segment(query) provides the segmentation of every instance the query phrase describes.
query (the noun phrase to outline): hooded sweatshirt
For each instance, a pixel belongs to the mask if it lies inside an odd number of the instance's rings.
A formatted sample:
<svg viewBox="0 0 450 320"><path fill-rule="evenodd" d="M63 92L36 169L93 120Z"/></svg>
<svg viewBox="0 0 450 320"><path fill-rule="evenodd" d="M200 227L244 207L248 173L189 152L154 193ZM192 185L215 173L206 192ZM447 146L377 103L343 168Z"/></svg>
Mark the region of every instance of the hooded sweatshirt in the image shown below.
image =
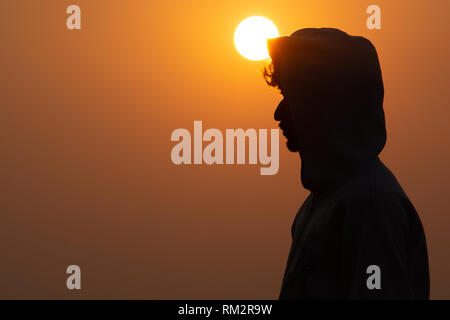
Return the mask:
<svg viewBox="0 0 450 320"><path fill-rule="evenodd" d="M392 173L381 161L378 156L386 142L386 133L383 106L384 91L381 70L376 50L368 39L349 35L336 29L300 29L290 36L269 40L269 52L280 73L280 87L288 104L301 159L301 179L303 186L311 192L297 213L292 226L292 243L281 288L280 299L429 299L429 277L427 249L424 231L419 217L413 205Z"/></svg>

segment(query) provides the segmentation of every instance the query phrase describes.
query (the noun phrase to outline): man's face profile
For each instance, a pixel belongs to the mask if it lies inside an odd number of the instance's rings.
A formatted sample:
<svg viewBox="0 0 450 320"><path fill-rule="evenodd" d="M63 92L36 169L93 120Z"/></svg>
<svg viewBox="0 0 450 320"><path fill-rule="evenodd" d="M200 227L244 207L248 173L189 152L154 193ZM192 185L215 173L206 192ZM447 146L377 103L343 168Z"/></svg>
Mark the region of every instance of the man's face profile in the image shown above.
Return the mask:
<svg viewBox="0 0 450 320"><path fill-rule="evenodd" d="M286 144L289 151L293 152L297 152L299 151L297 135L296 134L294 124L292 118L290 107L286 96L283 91L283 89L280 84L280 80L279 63L273 60L264 68L263 73L264 77L268 85L278 89L283 97L276 109L274 115L274 119L279 122L279 126L283 134L287 140Z"/></svg>

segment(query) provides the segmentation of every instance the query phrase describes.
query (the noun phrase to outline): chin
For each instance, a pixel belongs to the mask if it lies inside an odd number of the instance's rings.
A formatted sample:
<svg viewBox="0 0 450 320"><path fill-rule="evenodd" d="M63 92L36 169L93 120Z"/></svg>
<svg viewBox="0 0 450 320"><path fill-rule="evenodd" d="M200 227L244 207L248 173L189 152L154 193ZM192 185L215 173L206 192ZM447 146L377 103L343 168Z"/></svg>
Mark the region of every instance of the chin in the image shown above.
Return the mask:
<svg viewBox="0 0 450 320"><path fill-rule="evenodd" d="M289 151L294 152L298 152L299 150L296 144L297 143L294 143L290 140L288 138L288 142L287 140L286 145Z"/></svg>
<svg viewBox="0 0 450 320"><path fill-rule="evenodd" d="M295 138L295 135L293 138L292 131L288 129L290 128L283 128L283 126L281 124L280 127L282 130L283 135L286 139L286 145L289 151L294 152L298 152L299 150L298 146L297 141Z"/></svg>

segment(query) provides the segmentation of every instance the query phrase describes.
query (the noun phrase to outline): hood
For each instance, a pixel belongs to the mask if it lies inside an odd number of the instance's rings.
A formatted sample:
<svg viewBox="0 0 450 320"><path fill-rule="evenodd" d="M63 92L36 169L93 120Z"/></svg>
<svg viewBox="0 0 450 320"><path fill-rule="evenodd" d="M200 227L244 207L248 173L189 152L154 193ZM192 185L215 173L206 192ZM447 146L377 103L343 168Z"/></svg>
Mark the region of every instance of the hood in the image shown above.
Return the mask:
<svg viewBox="0 0 450 320"><path fill-rule="evenodd" d="M288 37L282 37L268 40L269 53L275 68L279 68L279 86L288 104L298 143L301 160L301 178L303 186L313 192L322 192L334 187L350 176L365 168L376 159L386 143L385 118L383 108L384 91L381 70L376 50L370 41L362 37L352 36L339 30L330 28L314 29L300 29Z"/></svg>

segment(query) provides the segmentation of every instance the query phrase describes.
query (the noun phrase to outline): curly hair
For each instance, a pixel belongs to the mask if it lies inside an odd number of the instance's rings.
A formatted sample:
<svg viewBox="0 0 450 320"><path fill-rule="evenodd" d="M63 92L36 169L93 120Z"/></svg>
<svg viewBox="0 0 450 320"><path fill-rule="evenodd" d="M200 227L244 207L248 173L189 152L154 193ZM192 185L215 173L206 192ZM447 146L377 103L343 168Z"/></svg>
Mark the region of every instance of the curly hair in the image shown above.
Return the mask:
<svg viewBox="0 0 450 320"><path fill-rule="evenodd" d="M276 63L272 60L264 66L263 71L263 76L265 80L268 85L277 89L280 90L280 78L279 69Z"/></svg>

